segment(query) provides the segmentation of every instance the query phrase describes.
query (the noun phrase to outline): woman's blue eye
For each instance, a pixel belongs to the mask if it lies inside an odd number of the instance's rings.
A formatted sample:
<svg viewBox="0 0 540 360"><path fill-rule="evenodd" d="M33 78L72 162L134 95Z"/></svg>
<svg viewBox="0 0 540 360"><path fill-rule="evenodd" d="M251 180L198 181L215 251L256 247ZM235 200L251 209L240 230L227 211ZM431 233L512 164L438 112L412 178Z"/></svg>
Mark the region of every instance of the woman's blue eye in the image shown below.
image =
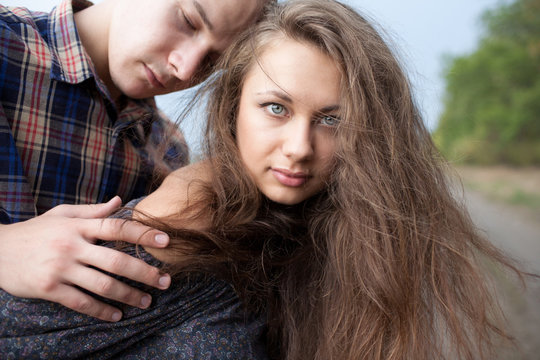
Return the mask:
<svg viewBox="0 0 540 360"><path fill-rule="evenodd" d="M339 119L335 117L331 116L322 116L320 120L321 124L327 126L337 126L338 122L339 124Z"/></svg>
<svg viewBox="0 0 540 360"><path fill-rule="evenodd" d="M284 113L285 109L284 106L277 104L273 104L269 105L269 108L272 113L276 115L280 115Z"/></svg>

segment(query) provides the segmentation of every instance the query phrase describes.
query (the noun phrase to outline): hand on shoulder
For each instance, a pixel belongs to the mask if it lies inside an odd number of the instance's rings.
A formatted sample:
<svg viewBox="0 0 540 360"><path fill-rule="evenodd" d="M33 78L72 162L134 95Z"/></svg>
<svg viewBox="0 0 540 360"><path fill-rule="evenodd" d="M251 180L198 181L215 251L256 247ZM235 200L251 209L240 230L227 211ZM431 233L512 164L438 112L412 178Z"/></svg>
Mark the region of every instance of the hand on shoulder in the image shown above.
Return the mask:
<svg viewBox="0 0 540 360"><path fill-rule="evenodd" d="M121 203L120 198L116 197L107 203L96 205L60 205L37 217L23 222L0 226L0 288L14 296L47 300L59 303L76 311L108 321L118 321L122 315L118 309L106 304L83 292L79 288L86 289L91 293L136 307L145 308L150 305L151 299L149 295L106 274L108 272L162 289L168 288L170 281L170 276L138 259L111 248L94 244L97 239L108 240L118 240L140 244L147 247L165 247L169 241L167 235L136 222L127 222L122 219L107 218Z"/></svg>

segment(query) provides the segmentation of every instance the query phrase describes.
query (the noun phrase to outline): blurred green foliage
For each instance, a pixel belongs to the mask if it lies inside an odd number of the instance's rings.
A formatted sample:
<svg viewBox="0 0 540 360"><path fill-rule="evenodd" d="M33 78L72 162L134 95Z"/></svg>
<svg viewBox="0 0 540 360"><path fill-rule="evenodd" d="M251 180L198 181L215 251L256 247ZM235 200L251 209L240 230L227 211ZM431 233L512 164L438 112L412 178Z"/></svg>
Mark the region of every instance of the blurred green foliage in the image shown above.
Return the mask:
<svg viewBox="0 0 540 360"><path fill-rule="evenodd" d="M482 17L485 33L476 50L470 54L449 59L445 69L446 88L444 100L444 111L432 136L441 151L449 160L457 162L489 165L496 164L507 164L519 166L540 165L540 0L516 0L485 12Z"/></svg>

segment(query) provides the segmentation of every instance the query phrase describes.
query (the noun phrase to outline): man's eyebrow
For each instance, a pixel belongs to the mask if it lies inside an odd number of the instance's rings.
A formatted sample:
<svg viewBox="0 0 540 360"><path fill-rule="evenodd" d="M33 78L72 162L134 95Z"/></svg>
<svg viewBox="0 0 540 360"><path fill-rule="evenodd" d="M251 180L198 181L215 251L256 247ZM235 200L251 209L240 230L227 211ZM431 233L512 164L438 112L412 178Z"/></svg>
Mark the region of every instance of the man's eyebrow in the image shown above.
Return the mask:
<svg viewBox="0 0 540 360"><path fill-rule="evenodd" d="M204 9L200 4L199 2L195 1L193 1L194 6L197 10L199 14L203 21L210 30L213 31L214 29L213 25L212 24L209 20L207 15Z"/></svg>

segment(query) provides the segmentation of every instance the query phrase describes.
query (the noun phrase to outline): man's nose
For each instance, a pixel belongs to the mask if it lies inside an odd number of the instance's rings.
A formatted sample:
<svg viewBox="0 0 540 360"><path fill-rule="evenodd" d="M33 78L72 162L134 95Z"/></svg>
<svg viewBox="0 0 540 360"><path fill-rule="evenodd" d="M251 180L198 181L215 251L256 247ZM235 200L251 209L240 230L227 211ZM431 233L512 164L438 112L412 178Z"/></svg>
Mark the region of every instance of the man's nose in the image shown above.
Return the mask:
<svg viewBox="0 0 540 360"><path fill-rule="evenodd" d="M201 65L206 56L208 51L204 46L192 44L173 50L169 56L169 63L173 69L173 75L181 81L186 82L191 81Z"/></svg>

